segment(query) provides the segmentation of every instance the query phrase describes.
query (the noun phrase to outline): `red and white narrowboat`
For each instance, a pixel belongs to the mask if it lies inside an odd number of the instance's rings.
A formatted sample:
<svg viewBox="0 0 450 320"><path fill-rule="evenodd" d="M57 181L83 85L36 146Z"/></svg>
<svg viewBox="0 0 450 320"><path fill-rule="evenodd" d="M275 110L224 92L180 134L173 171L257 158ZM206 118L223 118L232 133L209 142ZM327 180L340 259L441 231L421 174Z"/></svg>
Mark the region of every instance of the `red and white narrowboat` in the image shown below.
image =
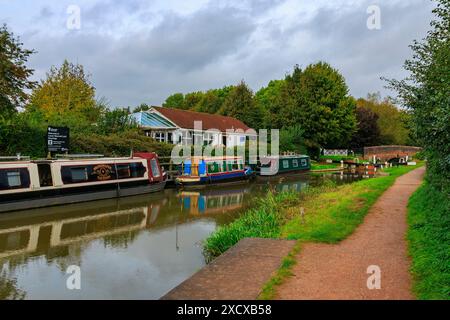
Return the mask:
<svg viewBox="0 0 450 320"><path fill-rule="evenodd" d="M5 161L0 162L0 212L19 210L104 199L121 197L156 192L164 189L166 182L166 175L161 168L158 157L155 153L134 153L132 157L120 158L92 158L80 156L75 156L64 159L49 160Z"/></svg>

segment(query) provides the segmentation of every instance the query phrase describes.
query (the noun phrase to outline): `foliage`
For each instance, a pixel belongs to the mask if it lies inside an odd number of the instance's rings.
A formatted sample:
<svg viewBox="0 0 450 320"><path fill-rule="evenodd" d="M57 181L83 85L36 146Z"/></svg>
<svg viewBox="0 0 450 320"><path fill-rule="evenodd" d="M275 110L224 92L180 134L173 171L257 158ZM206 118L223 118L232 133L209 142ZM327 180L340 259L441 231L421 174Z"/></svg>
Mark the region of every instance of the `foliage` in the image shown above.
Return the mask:
<svg viewBox="0 0 450 320"><path fill-rule="evenodd" d="M400 102L411 111L412 129L416 138L424 148L427 155L428 163L427 177L433 185L448 192L450 188L450 97L449 93L450 83L450 1L446 0L436 0L437 5L433 11L435 17L431 24L431 28L423 42L416 41L410 46L413 51L413 57L405 62L404 68L410 75L404 80L389 80L389 86L397 91Z"/></svg>
<svg viewBox="0 0 450 320"><path fill-rule="evenodd" d="M145 103L141 103L141 104L133 109L133 113L141 112L146 111L147 111L151 108L150 107L149 105Z"/></svg>
<svg viewBox="0 0 450 320"><path fill-rule="evenodd" d="M97 127L98 127L96 131L100 134L107 135L113 133L123 132L133 128L137 128L137 124L131 116L130 118L130 113L128 109L119 109L109 110L105 109L96 123Z"/></svg>
<svg viewBox="0 0 450 320"><path fill-rule="evenodd" d="M272 107L274 105L277 103L277 99L279 99L283 85L285 84L285 80L271 80L266 87L261 88L255 95L255 102L263 113L264 128L272 128L272 122L271 120L272 114L268 112Z"/></svg>
<svg viewBox="0 0 450 320"><path fill-rule="evenodd" d="M409 227L407 235L409 246L409 253L412 259L412 265L411 269L414 279L414 284L413 289L418 299L450 299L450 226L450 200L447 195L425 182L412 196L409 201L408 208L408 223Z"/></svg>
<svg viewBox="0 0 450 320"><path fill-rule="evenodd" d="M303 154L307 153L303 137L304 132L302 128L298 125L294 126L285 128L280 130L279 143L279 148L281 152L288 151L296 152L297 153Z"/></svg>
<svg viewBox="0 0 450 320"><path fill-rule="evenodd" d="M409 200L408 209L408 235L409 253L412 259L412 264L411 271L414 277L414 291L419 299L450 299L450 250L450 203L446 195L442 192L426 182L412 196Z"/></svg>
<svg viewBox="0 0 450 320"><path fill-rule="evenodd" d="M284 221L284 217L280 214L284 207L297 198L297 194L288 192L276 194L272 192L268 192L266 197L257 200L256 206L228 225L220 227L205 240L204 246L205 252L209 258L216 257L224 252L242 239L248 237L252 237L271 238L279 236L280 228Z"/></svg>
<svg viewBox="0 0 450 320"><path fill-rule="evenodd" d="M378 119L376 121L377 125L379 128L379 139L377 142L381 145L410 145L410 139L409 137L410 133L408 126L409 114L404 110L398 108L387 98L381 101L379 94L369 94L367 99L360 98L357 101L358 108L365 108L370 110L376 114Z"/></svg>
<svg viewBox="0 0 450 320"><path fill-rule="evenodd" d="M70 115L76 117L81 121L93 122L97 120L101 112L101 107L98 106L95 99L95 89L90 82L89 77L85 72L83 66L78 64L73 64L65 60L60 68L53 66L47 74L47 78L41 82L35 90L33 90L27 109L36 109L41 111L47 119L54 117Z"/></svg>
<svg viewBox="0 0 450 320"><path fill-rule="evenodd" d="M260 128L262 123L262 114L260 108L255 104L252 91L243 80L238 85L233 88L227 96L225 100L219 111L219 113L227 116L234 117L240 120L246 124L250 127L256 129Z"/></svg>
<svg viewBox="0 0 450 320"><path fill-rule="evenodd" d="M185 109L185 103L184 105L185 100L184 99L184 95L181 93L175 93L166 98L166 99L162 106L165 107L172 108Z"/></svg>
<svg viewBox="0 0 450 320"><path fill-rule="evenodd" d="M358 124L358 128L354 135L350 144L351 148L362 148L366 146L377 146L380 142L380 129L377 122L379 117L375 112L368 108L363 106L361 106L356 108L356 116Z"/></svg>
<svg viewBox="0 0 450 320"><path fill-rule="evenodd" d="M313 146L338 147L346 146L356 129L355 102L348 94L348 89L342 75L328 64L323 62L307 66L305 70L296 65L292 74L287 75L279 91L278 97L271 97L273 102L270 106L268 111L273 128L282 128L299 124L304 130L304 139Z"/></svg>
<svg viewBox="0 0 450 320"><path fill-rule="evenodd" d="M35 51L22 48L23 44L10 32L5 24L0 29L0 117L9 117L16 112L16 108L22 105L27 101L28 97L26 90L33 88L36 83L27 79L32 75L34 70L27 68L26 64L30 55L34 53Z"/></svg>

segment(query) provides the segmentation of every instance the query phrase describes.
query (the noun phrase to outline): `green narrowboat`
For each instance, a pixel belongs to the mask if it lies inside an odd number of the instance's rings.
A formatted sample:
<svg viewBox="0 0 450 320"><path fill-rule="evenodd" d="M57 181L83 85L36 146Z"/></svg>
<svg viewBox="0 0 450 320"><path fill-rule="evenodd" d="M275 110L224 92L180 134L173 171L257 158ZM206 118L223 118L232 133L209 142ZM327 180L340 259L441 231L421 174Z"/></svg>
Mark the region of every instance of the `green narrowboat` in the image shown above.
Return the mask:
<svg viewBox="0 0 450 320"><path fill-rule="evenodd" d="M309 156L305 155L281 155L279 156L268 156L260 158L260 168L259 172L260 176L273 176L279 174L301 172L310 170L310 160Z"/></svg>

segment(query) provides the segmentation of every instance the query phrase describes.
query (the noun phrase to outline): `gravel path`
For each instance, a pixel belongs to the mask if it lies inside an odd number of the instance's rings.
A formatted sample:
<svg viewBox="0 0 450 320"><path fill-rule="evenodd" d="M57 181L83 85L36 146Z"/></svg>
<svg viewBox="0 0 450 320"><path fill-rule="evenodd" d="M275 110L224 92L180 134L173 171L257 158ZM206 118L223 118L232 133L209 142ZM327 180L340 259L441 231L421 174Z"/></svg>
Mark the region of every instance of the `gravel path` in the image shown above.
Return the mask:
<svg viewBox="0 0 450 320"><path fill-rule="evenodd" d="M411 290L411 280L409 270L410 260L407 254L407 245L405 237L407 228L406 217L408 199L421 183L426 168L422 167L399 177L396 181L377 201L371 208L364 221L351 236L336 245L320 244L305 244L297 257L297 264L293 269L294 276L290 278L278 288L277 299L414 299ZM371 274L367 273L368 266L378 266L381 274L380 289L374 288L378 285L374 278L376 267L371 269ZM368 289L368 281L372 288Z"/></svg>

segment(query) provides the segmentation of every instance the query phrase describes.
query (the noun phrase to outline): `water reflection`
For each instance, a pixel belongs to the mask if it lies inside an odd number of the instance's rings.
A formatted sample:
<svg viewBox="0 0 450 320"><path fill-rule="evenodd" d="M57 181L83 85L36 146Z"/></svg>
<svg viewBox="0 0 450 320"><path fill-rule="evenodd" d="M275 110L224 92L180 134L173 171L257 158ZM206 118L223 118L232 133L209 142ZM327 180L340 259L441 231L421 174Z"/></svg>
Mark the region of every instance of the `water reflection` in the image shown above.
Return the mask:
<svg viewBox="0 0 450 320"><path fill-rule="evenodd" d="M291 177L279 177L226 187L210 188L194 191L184 191L168 190L155 194L33 210L0 215L0 298L7 299L157 299L201 268L205 262L200 244L217 226L231 221L251 205L252 199L263 194L270 188L280 191L299 191L311 184L318 183L323 177L300 175ZM74 264L81 267L81 290L70 290L66 289L67 267Z"/></svg>

